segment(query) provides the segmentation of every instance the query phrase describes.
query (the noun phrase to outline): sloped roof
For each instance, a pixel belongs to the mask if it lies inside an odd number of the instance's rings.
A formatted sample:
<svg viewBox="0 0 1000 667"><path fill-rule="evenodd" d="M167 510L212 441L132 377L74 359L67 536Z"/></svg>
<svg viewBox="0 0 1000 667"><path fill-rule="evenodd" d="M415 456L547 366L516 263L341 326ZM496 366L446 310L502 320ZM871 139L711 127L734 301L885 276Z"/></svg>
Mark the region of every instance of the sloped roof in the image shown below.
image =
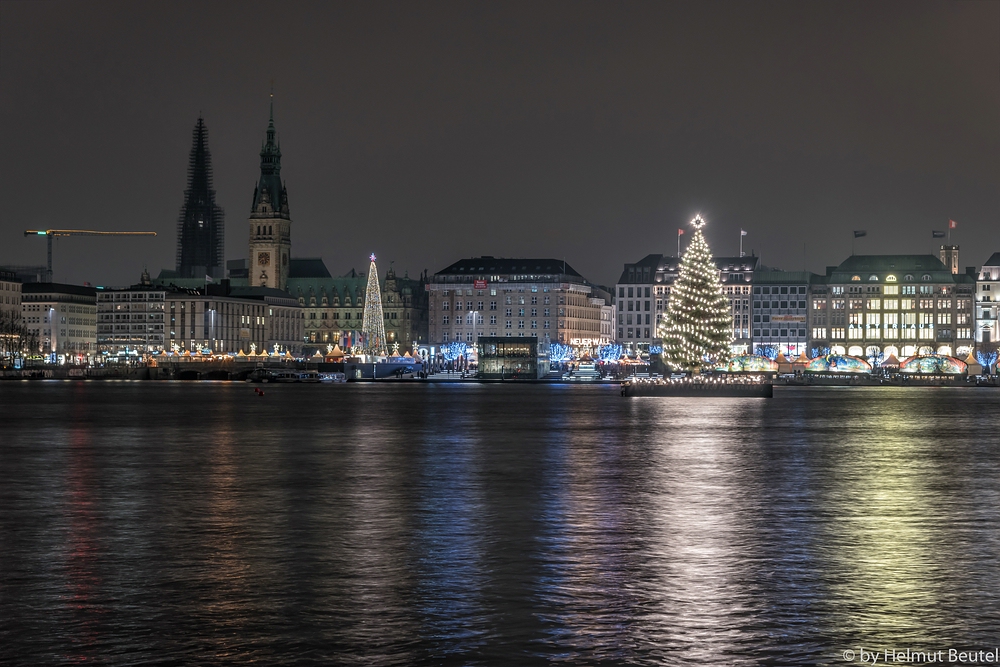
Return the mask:
<svg viewBox="0 0 1000 667"><path fill-rule="evenodd" d="M990 257L982 266L988 266L992 267L996 266L1000 266L1000 252L994 252Z"/></svg>
<svg viewBox="0 0 1000 667"><path fill-rule="evenodd" d="M859 272L866 271L870 272L931 271L949 271L937 256L930 255L855 255L848 258L836 268L836 272Z"/></svg>
<svg viewBox="0 0 1000 667"><path fill-rule="evenodd" d="M488 256L474 258L462 259L436 273L435 275L463 275L474 276L523 274L536 275L568 275L583 278L579 273L563 260L549 258L541 259L519 258L496 258Z"/></svg>
<svg viewBox="0 0 1000 667"><path fill-rule="evenodd" d="M289 265L289 278L330 278L331 275L322 258L291 258Z"/></svg>

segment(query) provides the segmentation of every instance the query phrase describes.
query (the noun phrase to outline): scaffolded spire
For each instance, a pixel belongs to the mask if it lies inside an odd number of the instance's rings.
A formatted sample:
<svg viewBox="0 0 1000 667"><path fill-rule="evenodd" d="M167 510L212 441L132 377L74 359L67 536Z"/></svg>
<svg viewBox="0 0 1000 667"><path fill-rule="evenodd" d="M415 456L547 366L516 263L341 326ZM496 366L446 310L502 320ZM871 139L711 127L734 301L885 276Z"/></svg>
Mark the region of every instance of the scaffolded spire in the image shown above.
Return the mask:
<svg viewBox="0 0 1000 667"><path fill-rule="evenodd" d="M188 186L184 194L184 203L178 221L177 269L182 277L201 277L208 273L221 275L224 259L224 215L222 210L215 202L215 191L212 186L212 171L207 132L203 119L199 116L193 132L193 143L189 159Z"/></svg>
<svg viewBox="0 0 1000 667"><path fill-rule="evenodd" d="M373 252L370 256L370 263L366 293L364 314L362 330L364 354L372 356L387 356L386 339L384 324L384 316L381 301L380 288L375 261L376 257Z"/></svg>

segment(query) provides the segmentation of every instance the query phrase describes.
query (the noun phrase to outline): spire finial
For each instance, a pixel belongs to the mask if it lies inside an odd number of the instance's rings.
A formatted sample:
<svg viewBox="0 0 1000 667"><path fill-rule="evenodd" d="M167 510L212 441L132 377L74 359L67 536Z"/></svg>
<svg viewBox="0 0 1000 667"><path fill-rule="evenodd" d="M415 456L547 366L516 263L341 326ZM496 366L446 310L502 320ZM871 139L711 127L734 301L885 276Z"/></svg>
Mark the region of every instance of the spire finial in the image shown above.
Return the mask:
<svg viewBox="0 0 1000 667"><path fill-rule="evenodd" d="M274 87L274 82L272 78L271 82L270 99L270 121L273 125L273 109Z"/></svg>

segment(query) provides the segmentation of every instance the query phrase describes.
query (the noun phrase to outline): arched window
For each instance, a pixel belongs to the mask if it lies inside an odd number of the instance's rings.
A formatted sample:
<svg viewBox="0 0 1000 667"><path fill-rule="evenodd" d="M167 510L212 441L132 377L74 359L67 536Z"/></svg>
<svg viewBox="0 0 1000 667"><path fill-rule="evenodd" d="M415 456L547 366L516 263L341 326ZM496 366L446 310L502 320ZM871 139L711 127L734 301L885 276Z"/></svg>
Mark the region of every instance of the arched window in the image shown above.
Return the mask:
<svg viewBox="0 0 1000 667"><path fill-rule="evenodd" d="M873 274L869 276L869 281L878 281L878 276L874 274Z"/></svg>
<svg viewBox="0 0 1000 667"><path fill-rule="evenodd" d="M896 282L897 280L896 276L892 275L887 275L885 279L886 282Z"/></svg>
<svg viewBox="0 0 1000 667"><path fill-rule="evenodd" d="M925 281L930 281L931 279L931 275L929 274L925 274L922 276L922 280Z"/></svg>
<svg viewBox="0 0 1000 667"><path fill-rule="evenodd" d="M854 275L851 279L853 281L860 281L861 279L862 278L858 275Z"/></svg>
<svg viewBox="0 0 1000 667"><path fill-rule="evenodd" d="M909 274L908 274L904 276L904 281L909 282L914 280L914 279L913 275Z"/></svg>

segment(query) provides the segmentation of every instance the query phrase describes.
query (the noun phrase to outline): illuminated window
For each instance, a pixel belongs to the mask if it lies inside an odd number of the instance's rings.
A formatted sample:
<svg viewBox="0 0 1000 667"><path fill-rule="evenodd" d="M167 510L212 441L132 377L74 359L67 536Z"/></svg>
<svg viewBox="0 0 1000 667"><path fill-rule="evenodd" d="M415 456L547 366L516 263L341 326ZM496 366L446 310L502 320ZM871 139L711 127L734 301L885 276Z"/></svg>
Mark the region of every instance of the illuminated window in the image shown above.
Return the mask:
<svg viewBox="0 0 1000 667"><path fill-rule="evenodd" d="M858 275L854 275L851 279L853 281L860 281L861 279L862 278Z"/></svg>
<svg viewBox="0 0 1000 667"><path fill-rule="evenodd" d="M869 276L869 281L878 281L878 276L874 274L873 274Z"/></svg>
<svg viewBox="0 0 1000 667"><path fill-rule="evenodd" d="M896 276L890 274L886 276L885 281L888 282L896 282L897 280Z"/></svg>

